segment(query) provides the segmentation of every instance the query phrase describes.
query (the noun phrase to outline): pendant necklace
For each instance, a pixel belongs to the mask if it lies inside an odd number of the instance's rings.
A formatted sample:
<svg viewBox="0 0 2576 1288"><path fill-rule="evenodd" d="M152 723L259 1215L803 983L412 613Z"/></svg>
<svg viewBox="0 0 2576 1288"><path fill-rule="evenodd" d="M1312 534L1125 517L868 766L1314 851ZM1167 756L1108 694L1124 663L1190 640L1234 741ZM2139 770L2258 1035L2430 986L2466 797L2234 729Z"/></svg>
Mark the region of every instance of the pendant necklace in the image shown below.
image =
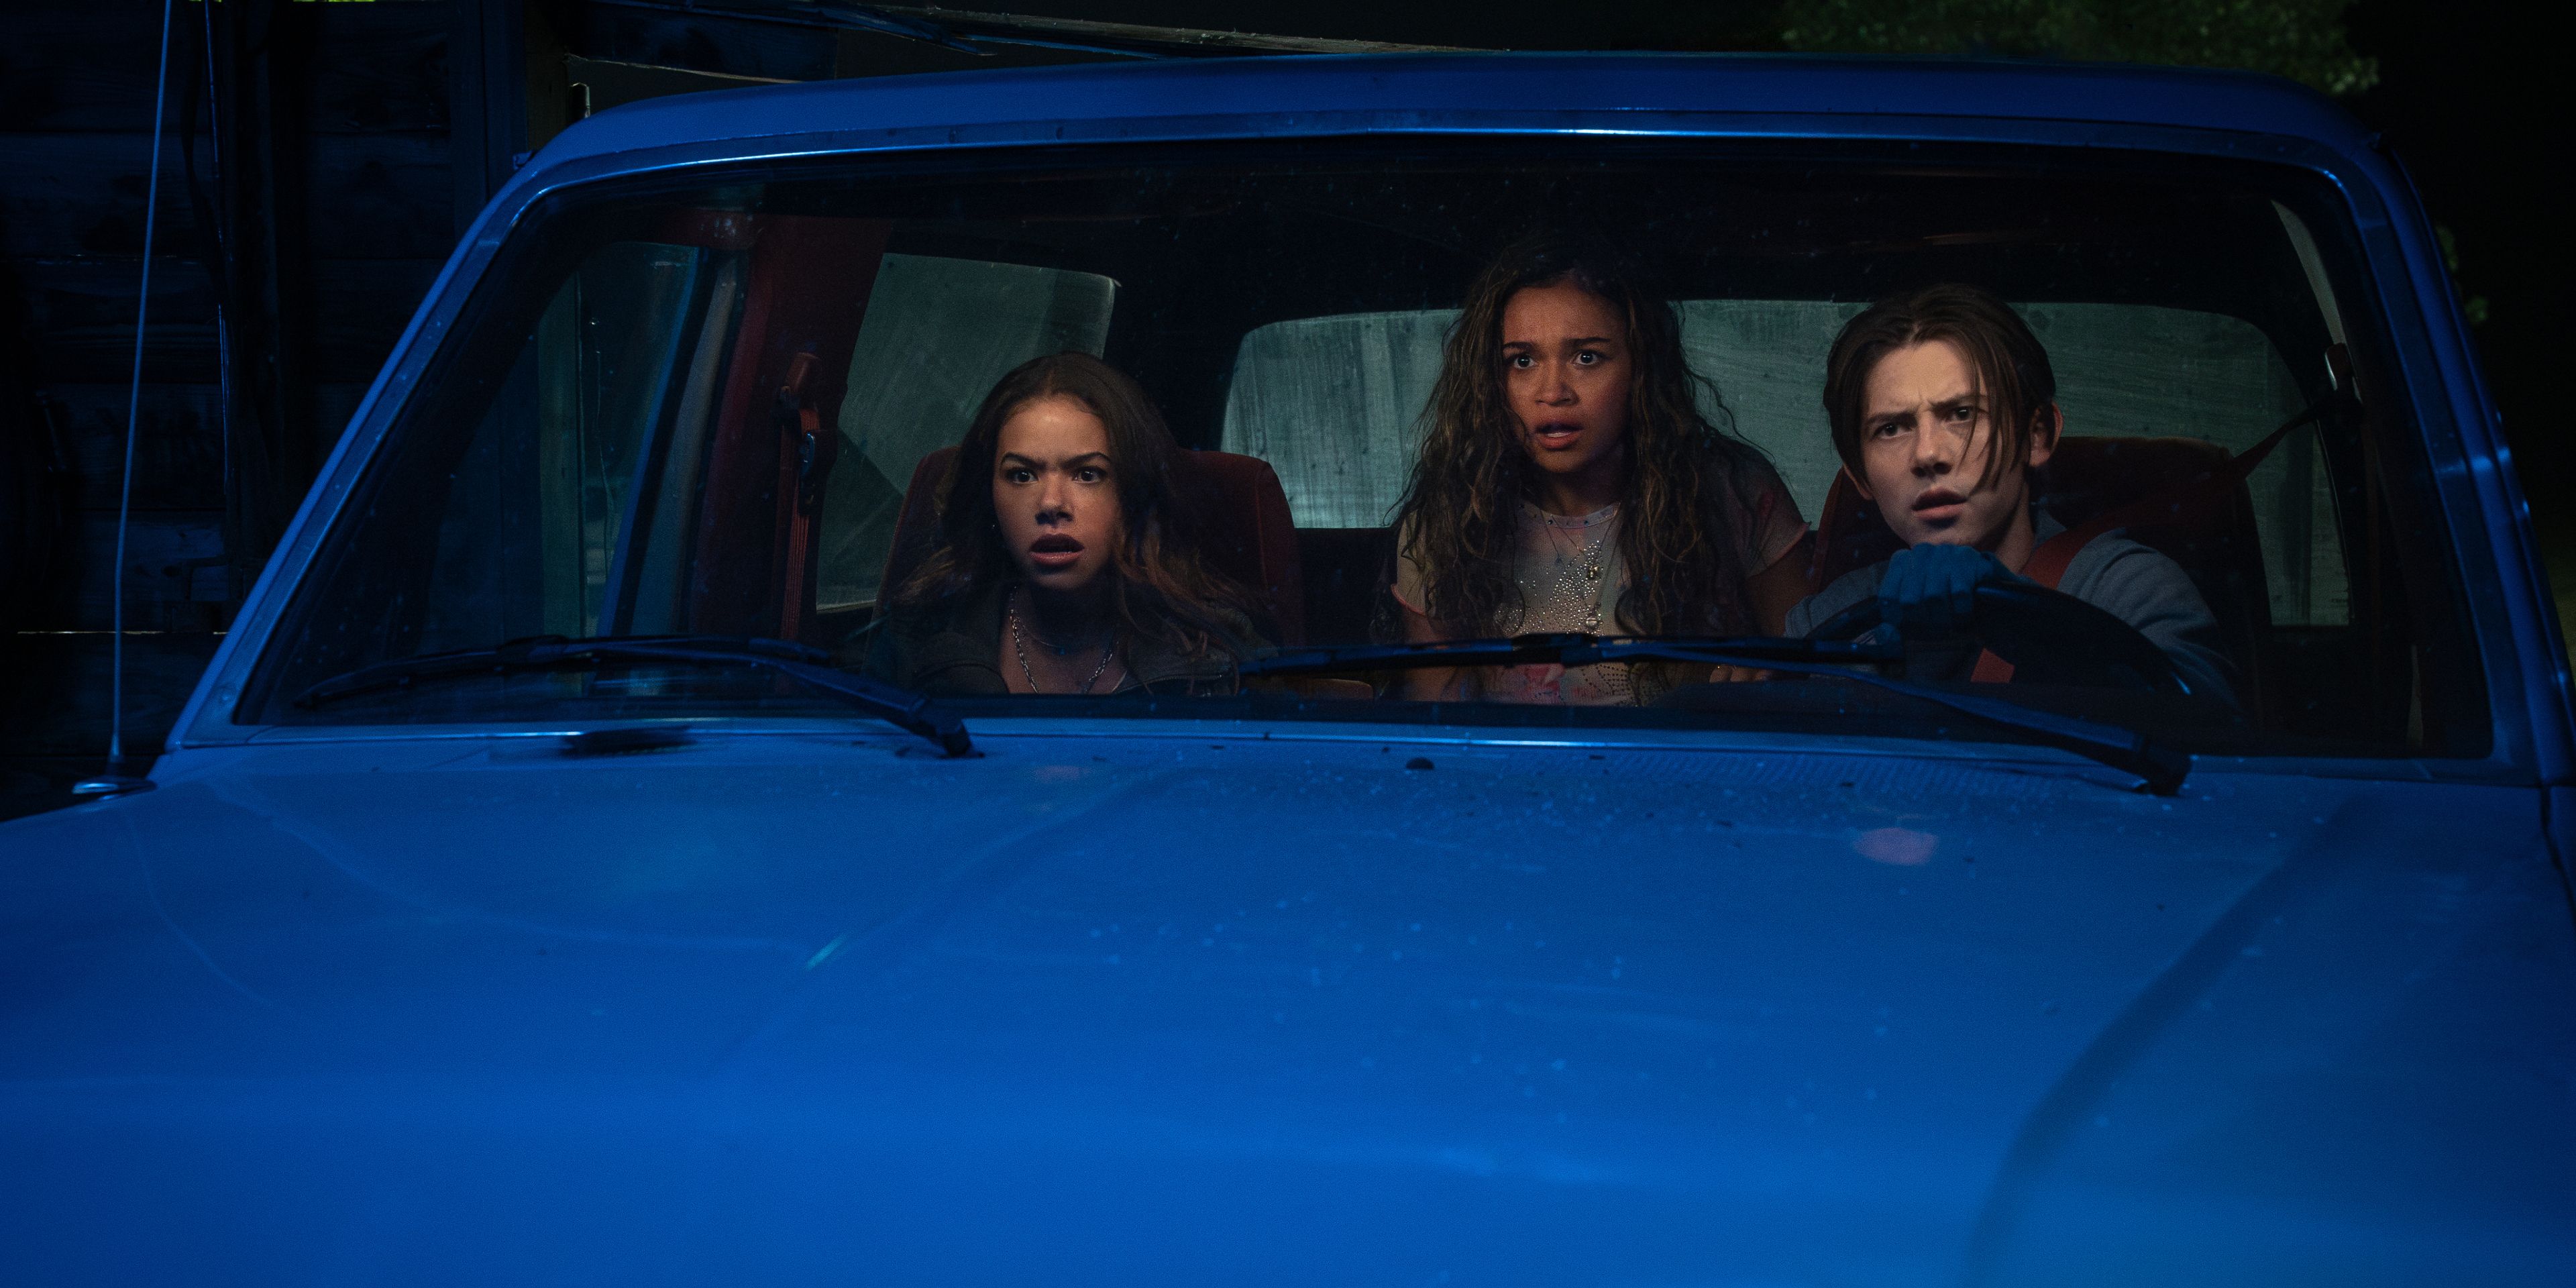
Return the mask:
<svg viewBox="0 0 2576 1288"><path fill-rule="evenodd" d="M1598 635L1603 625L1603 596L1608 590L1608 561L1616 514L1615 505L1572 520L1539 511L1536 516L1547 534L1552 566L1539 576L1536 587L1555 622L1574 621L1582 633ZM1591 695L1574 700L1631 703L1638 700L1629 663L1600 663L1566 670L1561 681L1568 691Z"/></svg>
<svg viewBox="0 0 2576 1288"><path fill-rule="evenodd" d="M1549 592L1559 612L1576 616L1584 633L1597 632L1601 619L1599 604L1606 534L1587 539L1564 531L1569 528L1579 532L1601 525L1597 516L1584 516L1592 522L1567 523L1542 513L1541 521L1557 557ZM1573 548L1568 558L1568 544Z"/></svg>
<svg viewBox="0 0 2576 1288"><path fill-rule="evenodd" d="M1014 595L1005 599L1006 618L1017 662L1032 692L1042 692L1030 665L1025 646L1022 627L1016 609ZM1116 651L1104 639L1101 659L1075 692L1080 695L1089 695L1093 687L1105 672ZM1041 645L1054 649L1059 658L1068 655L1072 649L1056 647L1041 639Z"/></svg>

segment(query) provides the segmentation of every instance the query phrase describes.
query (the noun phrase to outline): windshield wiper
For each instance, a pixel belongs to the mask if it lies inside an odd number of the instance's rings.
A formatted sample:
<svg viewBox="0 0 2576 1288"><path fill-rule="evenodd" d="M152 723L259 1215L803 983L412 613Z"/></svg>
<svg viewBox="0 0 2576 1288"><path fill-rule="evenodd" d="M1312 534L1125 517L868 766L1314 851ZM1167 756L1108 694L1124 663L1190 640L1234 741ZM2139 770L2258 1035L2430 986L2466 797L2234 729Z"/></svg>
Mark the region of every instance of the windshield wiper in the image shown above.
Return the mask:
<svg viewBox="0 0 2576 1288"><path fill-rule="evenodd" d="M490 648L437 653L375 664L323 680L295 695L290 704L307 710L358 694L409 685L423 679L536 671L591 669L624 662L667 662L699 667L755 667L778 673L933 742L949 757L969 756L974 751L964 723L920 693L827 667L828 654L790 642L766 638L659 636L573 640L551 635L515 640Z"/></svg>
<svg viewBox="0 0 2576 1288"><path fill-rule="evenodd" d="M1241 677L1313 675L1360 670L1400 670L1555 663L1568 667L1613 662L1664 661L1734 665L1850 681L1920 700L2136 775L2154 795L2175 795L2190 770L2190 757L2132 729L2028 708L2011 702L1933 688L1848 667L1901 661L1903 648L1896 643L1756 637L1604 637L1575 633L1546 633L1513 637L1328 648L1281 649L1241 663Z"/></svg>

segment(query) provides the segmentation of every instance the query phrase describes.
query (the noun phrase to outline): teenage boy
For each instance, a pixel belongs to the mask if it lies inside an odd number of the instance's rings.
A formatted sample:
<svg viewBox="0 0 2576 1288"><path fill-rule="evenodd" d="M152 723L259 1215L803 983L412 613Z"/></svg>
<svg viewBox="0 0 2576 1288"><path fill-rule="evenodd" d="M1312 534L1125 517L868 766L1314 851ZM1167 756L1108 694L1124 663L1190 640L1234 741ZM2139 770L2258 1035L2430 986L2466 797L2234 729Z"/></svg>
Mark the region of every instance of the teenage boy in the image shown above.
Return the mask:
<svg viewBox="0 0 2576 1288"><path fill-rule="evenodd" d="M1953 636L1971 611L1976 585L2020 581L2035 552L2064 530L2052 517L2034 510L2031 474L2051 457L2062 428L2052 368L2041 344L2011 307L1981 289L1947 284L1883 300L1856 316L1843 329L1830 352L1824 398L1834 443L1851 477L1909 549L1841 577L1791 609L1786 633L1801 636L1848 607L1875 597L1883 619L1911 641ZM2183 569L2163 555L2114 531L2094 538L2066 561L2052 588L2105 609L2164 650L2191 691L2232 703L2231 663L2218 647L2215 619ZM1977 650L1962 648L1928 679L1969 680Z"/></svg>

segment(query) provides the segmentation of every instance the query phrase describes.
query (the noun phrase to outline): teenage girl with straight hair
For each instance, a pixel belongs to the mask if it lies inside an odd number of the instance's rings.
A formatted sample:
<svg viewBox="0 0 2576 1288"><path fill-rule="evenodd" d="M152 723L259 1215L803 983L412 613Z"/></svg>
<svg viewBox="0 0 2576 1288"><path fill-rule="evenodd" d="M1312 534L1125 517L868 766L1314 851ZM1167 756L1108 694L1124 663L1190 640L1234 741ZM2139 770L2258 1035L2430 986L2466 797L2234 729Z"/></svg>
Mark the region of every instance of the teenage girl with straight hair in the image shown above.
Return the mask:
<svg viewBox="0 0 2576 1288"><path fill-rule="evenodd" d="M1778 474L1757 449L1703 416L1696 394L1709 386L1688 367L1674 310L1614 253L1594 243L1544 236L1513 245L1478 275L1447 341L1420 457L1396 517L1398 556L1394 589L1407 639L1422 641L1552 631L1631 635L1778 635L1788 609L1806 593L1805 525ZM1608 664L1575 668L1540 666L1409 673L1408 696L1586 704L1643 703L1682 682L1755 678L1737 670Z"/></svg>

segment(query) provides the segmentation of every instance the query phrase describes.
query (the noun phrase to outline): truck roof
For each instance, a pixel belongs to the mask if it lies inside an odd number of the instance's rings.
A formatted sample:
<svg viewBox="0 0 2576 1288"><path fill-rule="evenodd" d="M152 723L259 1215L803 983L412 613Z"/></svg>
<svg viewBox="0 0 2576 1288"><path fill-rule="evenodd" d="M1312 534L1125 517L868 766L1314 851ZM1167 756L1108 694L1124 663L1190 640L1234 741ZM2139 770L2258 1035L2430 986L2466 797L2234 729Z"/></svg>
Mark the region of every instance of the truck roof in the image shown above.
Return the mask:
<svg viewBox="0 0 2576 1288"><path fill-rule="evenodd" d="M1519 129L1615 130L1618 114L1742 114L1795 132L1794 118L1945 118L2202 129L2301 137L2347 152L2367 150L2372 135L2326 97L2281 78L2246 73L2102 63L1661 53L1518 54L1494 53L1261 57L1075 66L824 81L652 99L609 110L566 131L544 149L548 164L646 149L776 136L948 128L960 144L1031 141L1025 128L979 138L984 129L1157 121L1159 137L1459 128L1474 116ZM1246 129L1245 117L1273 118L1266 126ZM1073 130L1059 137L1098 138L1094 130Z"/></svg>

